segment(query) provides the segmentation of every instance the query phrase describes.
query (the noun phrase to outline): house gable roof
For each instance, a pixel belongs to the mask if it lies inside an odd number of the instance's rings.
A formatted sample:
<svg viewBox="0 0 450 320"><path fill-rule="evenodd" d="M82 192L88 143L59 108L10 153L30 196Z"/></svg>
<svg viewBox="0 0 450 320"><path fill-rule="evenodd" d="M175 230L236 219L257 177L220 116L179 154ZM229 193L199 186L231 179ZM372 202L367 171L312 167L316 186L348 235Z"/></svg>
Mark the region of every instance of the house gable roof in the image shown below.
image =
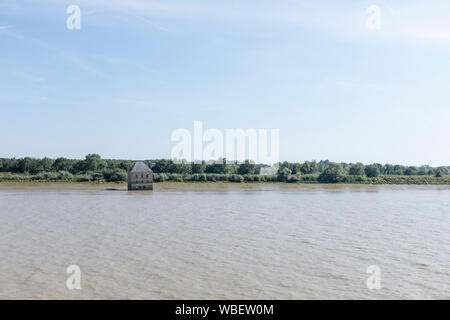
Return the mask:
<svg viewBox="0 0 450 320"><path fill-rule="evenodd" d="M135 162L131 167L129 170L130 173L137 172L152 172L152 170L143 162Z"/></svg>

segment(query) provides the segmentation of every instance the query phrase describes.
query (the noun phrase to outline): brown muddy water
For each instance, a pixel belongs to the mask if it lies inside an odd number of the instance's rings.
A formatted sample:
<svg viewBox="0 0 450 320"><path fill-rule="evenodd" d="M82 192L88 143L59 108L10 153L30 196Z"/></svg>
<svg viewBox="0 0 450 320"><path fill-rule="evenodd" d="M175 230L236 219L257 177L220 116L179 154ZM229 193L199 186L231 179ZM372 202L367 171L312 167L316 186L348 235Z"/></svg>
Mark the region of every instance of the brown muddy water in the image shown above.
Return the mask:
<svg viewBox="0 0 450 320"><path fill-rule="evenodd" d="M154 192L127 192L124 185L50 184L0 184L0 298L7 299L317 299L450 299L450 186L287 185L277 184L156 184ZM68 265L78 265L81 271L81 290L69 290L66 286ZM369 290L365 282L370 275L365 271L374 264L380 268L380 289Z"/></svg>

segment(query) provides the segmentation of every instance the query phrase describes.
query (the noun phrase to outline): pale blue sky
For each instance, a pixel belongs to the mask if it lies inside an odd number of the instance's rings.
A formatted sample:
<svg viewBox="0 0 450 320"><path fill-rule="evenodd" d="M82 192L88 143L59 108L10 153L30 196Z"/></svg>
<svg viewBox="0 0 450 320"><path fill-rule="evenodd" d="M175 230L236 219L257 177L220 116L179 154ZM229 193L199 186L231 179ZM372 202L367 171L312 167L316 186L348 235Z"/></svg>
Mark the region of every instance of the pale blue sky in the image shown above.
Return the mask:
<svg viewBox="0 0 450 320"><path fill-rule="evenodd" d="M30 1L0 0L0 110L2 118L2 138L0 142L0 157L45 156L79 158L94 152L105 158L145 159L168 158L175 143L170 141L172 131L178 128L193 129L193 120L202 120L205 128L280 129L280 160L296 161L328 159L332 161L450 165L450 3L446 1L334 1L255 0L239 1L188 0L140 1L136 0ZM366 29L366 8L373 3L381 8L381 31ZM81 7L81 30L68 30L66 9L71 3Z"/></svg>

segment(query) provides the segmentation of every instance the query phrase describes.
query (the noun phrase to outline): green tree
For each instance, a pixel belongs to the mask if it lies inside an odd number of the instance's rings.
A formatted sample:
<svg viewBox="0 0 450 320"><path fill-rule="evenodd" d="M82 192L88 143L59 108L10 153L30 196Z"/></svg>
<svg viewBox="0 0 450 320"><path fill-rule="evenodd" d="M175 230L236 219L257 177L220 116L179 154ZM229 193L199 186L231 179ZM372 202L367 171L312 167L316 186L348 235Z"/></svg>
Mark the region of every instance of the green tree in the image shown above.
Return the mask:
<svg viewBox="0 0 450 320"><path fill-rule="evenodd" d="M224 174L228 173L227 162L226 164L226 159L221 159L223 160L218 159L220 160L215 161L211 164L207 164L205 170L206 173L211 173Z"/></svg>
<svg viewBox="0 0 450 320"><path fill-rule="evenodd" d="M371 164L373 165L367 165L364 170L367 177L377 177L381 174L380 173L379 167L375 164Z"/></svg>
<svg viewBox="0 0 450 320"><path fill-rule="evenodd" d="M393 169L392 174L397 175L403 175L405 171L405 167L401 165L394 165Z"/></svg>
<svg viewBox="0 0 450 320"><path fill-rule="evenodd" d="M449 169L446 167L439 167L435 169L435 176L437 177L441 177L445 175L449 174Z"/></svg>
<svg viewBox="0 0 450 320"><path fill-rule="evenodd" d="M301 179L301 172L297 172L299 173L289 175L287 179L287 182L292 183L299 182Z"/></svg>
<svg viewBox="0 0 450 320"><path fill-rule="evenodd" d="M152 162L152 170L156 173L168 173L169 171L169 166L170 166L172 162L171 160L161 159L160 160L156 160Z"/></svg>
<svg viewBox="0 0 450 320"><path fill-rule="evenodd" d="M21 173L25 173L36 174L42 171L42 168L39 160L33 158L27 157L24 158L19 160L17 164L17 168L16 171Z"/></svg>
<svg viewBox="0 0 450 320"><path fill-rule="evenodd" d="M187 174L191 173L191 164L190 164L185 160L184 159L180 161L175 162L177 163L172 162L168 167L168 169L169 173L178 174Z"/></svg>
<svg viewBox="0 0 450 320"><path fill-rule="evenodd" d="M130 168L133 163L131 160L120 160L118 164L118 168L122 169L126 171L127 171L129 167Z"/></svg>
<svg viewBox="0 0 450 320"><path fill-rule="evenodd" d="M194 174L202 174L204 173L206 168L206 164L205 161L201 161L200 163L196 162L193 162L191 165L191 173Z"/></svg>
<svg viewBox="0 0 450 320"><path fill-rule="evenodd" d="M285 168L288 168L291 172L291 174L294 168L293 164L290 163L286 161L283 161L285 162L279 164L279 171Z"/></svg>
<svg viewBox="0 0 450 320"><path fill-rule="evenodd" d="M284 166L280 166L277 173L277 180L281 182L286 182L291 174L293 172L288 167Z"/></svg>
<svg viewBox="0 0 450 320"><path fill-rule="evenodd" d="M85 157L84 164L84 171L93 171L95 172L103 170L106 166L107 164L105 160L101 159L100 155L96 154L89 154Z"/></svg>
<svg viewBox="0 0 450 320"><path fill-rule="evenodd" d="M47 172L52 170L52 166L54 162L54 160L47 157L44 157L44 158L40 160L40 166L42 170L42 171Z"/></svg>
<svg viewBox="0 0 450 320"><path fill-rule="evenodd" d="M394 166L389 164L385 164L382 169L381 173L384 174L389 175L394 174L395 167Z"/></svg>
<svg viewBox="0 0 450 320"><path fill-rule="evenodd" d="M240 164L238 168L237 173L241 175L254 174L258 174L257 171L260 171L260 167L259 169L255 164L250 162L249 160L245 160L244 163Z"/></svg>
<svg viewBox="0 0 450 320"><path fill-rule="evenodd" d="M332 183L343 182L345 179L345 172L340 163L329 163L328 165L320 175L319 174L318 181L321 182L325 182Z"/></svg>
<svg viewBox="0 0 450 320"><path fill-rule="evenodd" d="M361 163L357 163L355 164L351 164L349 168L349 174L352 175L361 176L365 175L365 168L363 164Z"/></svg>
<svg viewBox="0 0 450 320"><path fill-rule="evenodd" d="M14 158L5 158L7 159L2 159L2 164L3 166L2 171L5 172L18 172L18 160Z"/></svg>
<svg viewBox="0 0 450 320"><path fill-rule="evenodd" d="M58 158L53 162L52 169L54 171L68 171L70 172L73 168L72 161L68 159L61 157L59 158Z"/></svg>
<svg viewBox="0 0 450 320"><path fill-rule="evenodd" d="M316 161L305 161L304 163L300 165L300 169L301 173L306 174L312 174L318 171L318 167Z"/></svg>
<svg viewBox="0 0 450 320"><path fill-rule="evenodd" d="M417 168L413 166L409 166L404 172L405 175L417 175L418 173L418 172Z"/></svg>
<svg viewBox="0 0 450 320"><path fill-rule="evenodd" d="M107 169L103 171L103 176L106 181L115 182L126 181L127 179L127 172L124 170L119 168L115 168L113 169Z"/></svg>

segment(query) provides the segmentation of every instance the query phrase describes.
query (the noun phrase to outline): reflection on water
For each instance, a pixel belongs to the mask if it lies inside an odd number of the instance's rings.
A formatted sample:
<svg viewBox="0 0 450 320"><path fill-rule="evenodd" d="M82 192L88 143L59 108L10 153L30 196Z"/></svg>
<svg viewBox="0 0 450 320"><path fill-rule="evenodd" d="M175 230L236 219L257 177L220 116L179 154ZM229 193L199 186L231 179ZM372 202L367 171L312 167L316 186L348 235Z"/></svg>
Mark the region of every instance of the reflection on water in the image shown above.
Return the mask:
<svg viewBox="0 0 450 320"><path fill-rule="evenodd" d="M189 299L234 299L371 298L450 298L450 186L288 185L268 184L156 184L154 192L126 192L126 185L0 184L0 298L91 299L103 298L160 299L184 298ZM81 291L66 289L66 268L73 263L81 268ZM369 290L366 286L366 267L377 264L381 269L381 290Z"/></svg>

